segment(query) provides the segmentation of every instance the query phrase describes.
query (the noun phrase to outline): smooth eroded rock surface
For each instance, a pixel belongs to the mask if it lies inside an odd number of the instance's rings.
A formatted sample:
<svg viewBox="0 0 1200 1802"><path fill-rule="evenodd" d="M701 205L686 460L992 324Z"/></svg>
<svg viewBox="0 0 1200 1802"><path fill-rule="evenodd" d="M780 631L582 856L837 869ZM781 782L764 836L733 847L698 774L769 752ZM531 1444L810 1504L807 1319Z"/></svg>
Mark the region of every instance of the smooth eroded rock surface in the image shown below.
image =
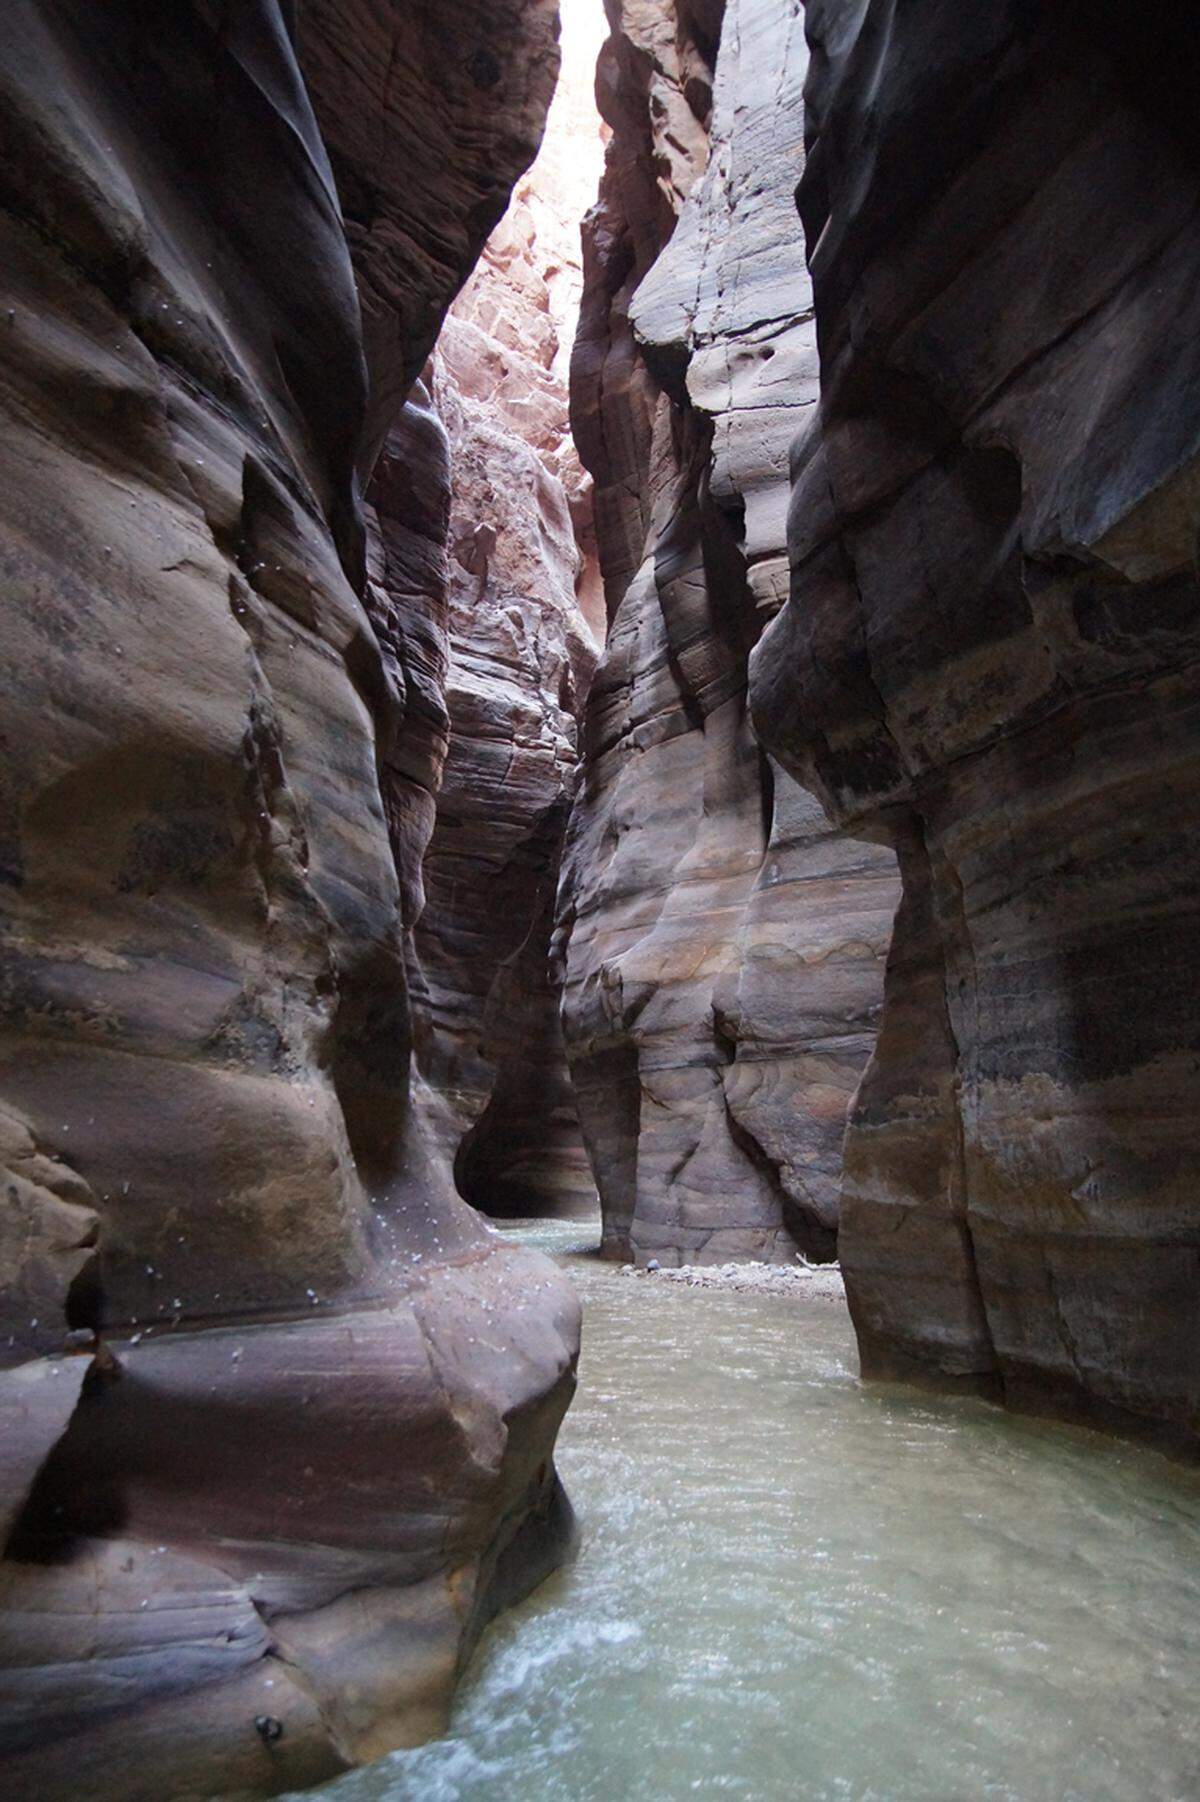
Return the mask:
<svg viewBox="0 0 1200 1802"><path fill-rule="evenodd" d="M357 276L372 391L358 461L364 476L372 470L379 447L434 346L448 306L475 266L483 246L509 205L511 190L538 150L559 69L557 0L361 0L304 0L295 8L298 53L329 154Z"/></svg>
<svg viewBox="0 0 1200 1802"><path fill-rule="evenodd" d="M9 1797L264 1793L304 1783L437 1727L461 1659L490 1608L538 1578L562 1544L566 1515L550 1454L571 1387L578 1321L570 1290L542 1260L501 1247L456 1196L412 1087L404 943L430 820L383 803L385 769L421 775L437 711L419 581L394 600L404 662L368 587L355 469L372 434L358 298L333 176L290 36L292 8L261 0L236 7L16 3L8 8L0 86L0 427L5 467L0 589L6 669L0 826L0 1156L4 1559L0 1560L0 1786ZM490 134L453 133L424 172L453 231L418 279L351 234L371 306L439 318L535 138L554 75L554 9L547 5L482 16L464 54L495 95L503 157ZM381 4L300 9L314 92L370 143L360 174L397 192L416 177L387 156L389 120L374 78L330 89L312 37L322 27L357 55L391 44L387 107L448 123L446 79L406 49L418 10ZM439 493L441 430L418 398L389 441L411 484ZM372 408L395 373L387 347L371 371ZM336 161L344 179L356 146L339 137ZM276 1740L255 1731L256 1715L280 1721Z"/></svg>
<svg viewBox="0 0 1200 1802"><path fill-rule="evenodd" d="M802 165L804 37L797 0L741 0L701 9L659 1L609 10L616 29L602 59L598 92L613 130L601 200L588 222L585 295L571 397L578 446L597 483L597 530L613 626L587 710L585 778L572 820L562 892L568 1047L603 1208L608 1253L667 1262L833 1255L844 1114L871 1046L897 886L890 853L841 838L810 795L761 753L746 713L747 656L785 589L788 442L817 399L816 347L793 193Z"/></svg>
<svg viewBox="0 0 1200 1802"><path fill-rule="evenodd" d="M1194 1449L1200 1393L1198 1157L1197 782L1197 228L1195 24L1184 8L891 6L820 0L810 6L809 155L800 197L813 273L823 389L820 417L797 446L791 532L792 598L756 653L752 688L759 732L796 776L817 788L839 821L895 843L905 876L882 1031L848 1134L841 1249L865 1370L981 1386L1013 1401L1136 1428Z"/></svg>

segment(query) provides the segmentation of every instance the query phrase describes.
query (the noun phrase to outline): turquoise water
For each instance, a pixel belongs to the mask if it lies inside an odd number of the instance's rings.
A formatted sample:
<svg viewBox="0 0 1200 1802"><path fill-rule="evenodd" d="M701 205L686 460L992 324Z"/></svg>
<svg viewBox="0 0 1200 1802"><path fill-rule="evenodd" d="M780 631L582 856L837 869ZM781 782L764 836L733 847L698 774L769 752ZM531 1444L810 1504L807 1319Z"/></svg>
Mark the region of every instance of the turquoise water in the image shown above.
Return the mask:
<svg viewBox="0 0 1200 1802"><path fill-rule="evenodd" d="M317 1792L332 1802L659 1802L699 1797L851 1799L855 1802L1102 1802L1200 1798L1200 1479L1150 1453L1083 1432L1007 1416L981 1403L859 1385L849 1318L839 1304L691 1289L632 1278L579 1252L597 1236L576 1224L531 1223L512 1235L564 1257L584 1295L585 1335L580 1391L560 1439L560 1466L584 1530L579 1558L487 1633L461 1690L450 1737L345 1777Z"/></svg>

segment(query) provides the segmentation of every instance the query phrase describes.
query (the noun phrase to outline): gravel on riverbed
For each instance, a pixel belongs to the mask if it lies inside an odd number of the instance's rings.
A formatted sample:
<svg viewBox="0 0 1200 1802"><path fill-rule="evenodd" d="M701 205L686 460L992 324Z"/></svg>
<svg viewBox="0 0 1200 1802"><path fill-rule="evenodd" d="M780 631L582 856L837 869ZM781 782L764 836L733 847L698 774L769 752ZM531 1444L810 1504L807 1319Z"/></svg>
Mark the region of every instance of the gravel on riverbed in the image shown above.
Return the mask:
<svg viewBox="0 0 1200 1802"><path fill-rule="evenodd" d="M794 1266L731 1262L721 1265L690 1265L652 1270L627 1263L621 1267L622 1274L654 1282L665 1282L700 1288L715 1288L739 1292L793 1296L797 1299L844 1300L844 1284L839 1266L798 1264Z"/></svg>

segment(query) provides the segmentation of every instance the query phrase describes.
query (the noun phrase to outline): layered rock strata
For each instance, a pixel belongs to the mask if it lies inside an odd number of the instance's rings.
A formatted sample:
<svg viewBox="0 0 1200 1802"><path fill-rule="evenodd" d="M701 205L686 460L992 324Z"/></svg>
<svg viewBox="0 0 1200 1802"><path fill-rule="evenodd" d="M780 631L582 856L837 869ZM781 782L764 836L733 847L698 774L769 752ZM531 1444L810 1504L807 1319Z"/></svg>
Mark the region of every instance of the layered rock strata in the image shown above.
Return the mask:
<svg viewBox="0 0 1200 1802"><path fill-rule="evenodd" d="M578 1321L570 1290L544 1262L501 1246L456 1196L414 1100L402 922L413 913L424 845L417 811L384 807L386 770L421 776L433 688L423 689L420 545L412 591L367 589L356 475L390 405L527 155L554 76L554 6L459 9L383 5L305 6L300 37L314 93L337 111L338 174L374 184L374 210L351 208L372 353L370 376L339 198L290 35L292 8L263 0L236 7L17 3L8 9L0 97L0 424L6 463L0 555L6 683L0 825L2 1147L0 1385L5 1541L0 1567L0 1784L10 1797L261 1794L310 1782L438 1727L460 1661L489 1610L536 1579L561 1546L566 1516L550 1453L571 1385ZM390 478L437 508L441 430L418 401L390 437ZM418 174L384 154L395 117L434 145ZM406 241L394 207L410 201L429 233Z"/></svg>
<svg viewBox="0 0 1200 1802"><path fill-rule="evenodd" d="M559 69L557 0L346 0L303 0L282 10L295 13L297 51L332 166L360 296L363 338L372 382L356 460L364 479L433 348L450 302L473 271L482 249L508 208L514 184L538 151Z"/></svg>
<svg viewBox="0 0 1200 1802"><path fill-rule="evenodd" d="M603 609L591 522L591 488L570 441L566 369L582 284L578 222L598 180L602 157L599 122L590 99L599 23L576 5L564 20L564 70L540 153L445 326L431 370L432 396L450 448L445 626L447 742L433 834L424 865L425 906L412 941L417 1056L463 1195L490 1214L519 1215L591 1212L596 1194L581 1136L562 1038L559 985L549 956L562 841L576 776L578 722L598 652L585 609L603 633Z"/></svg>
<svg viewBox="0 0 1200 1802"><path fill-rule="evenodd" d="M845 826L888 839L899 850L905 881L878 1048L854 1111L847 1146L842 1255L865 1371L982 1388L1020 1405L1077 1413L1196 1448L1200 1418L1200 1276L1197 843L1190 821L1197 778L1198 493L1196 25L1182 10L1090 5L895 8L883 0L813 0L803 211L814 285L823 391L819 417L797 447L791 533L792 597L755 655L753 702L760 734Z"/></svg>
<svg viewBox="0 0 1200 1802"><path fill-rule="evenodd" d="M761 754L746 712L747 657L786 585L787 444L817 399L816 349L792 193L799 173L806 48L797 0L742 0L701 8L659 4L609 8L615 32L603 55L597 91L613 133L600 203L588 222L584 307L572 378L576 441L597 482L597 529L613 626L587 711L585 783L573 816L563 884L567 1036L582 1118L602 1199L607 1253L668 1263L833 1255L844 1116L871 1045L897 888L892 854L832 831L814 797Z"/></svg>
<svg viewBox="0 0 1200 1802"><path fill-rule="evenodd" d="M446 692L448 739L433 833L424 864L425 907L412 942L418 1066L435 1097L461 1194L491 1214L552 1214L595 1204L573 1100L549 951L563 835L577 772L577 723L597 654L576 602L575 581L580 559L567 491L537 451L498 410L477 337L450 322L438 353L434 396L452 448Z"/></svg>

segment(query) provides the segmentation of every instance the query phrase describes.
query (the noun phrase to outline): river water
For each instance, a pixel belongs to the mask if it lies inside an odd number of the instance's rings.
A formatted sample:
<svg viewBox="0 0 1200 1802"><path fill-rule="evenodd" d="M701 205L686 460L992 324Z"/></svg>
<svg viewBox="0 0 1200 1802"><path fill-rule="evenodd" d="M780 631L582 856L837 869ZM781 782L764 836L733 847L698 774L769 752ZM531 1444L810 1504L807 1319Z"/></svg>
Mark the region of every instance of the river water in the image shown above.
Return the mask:
<svg viewBox="0 0 1200 1802"><path fill-rule="evenodd" d="M460 1692L450 1737L342 1778L318 1793L338 1802L668 1802L698 1796L864 1802L1163 1802L1200 1796L1200 1479L1153 1454L1088 1433L1008 1416L982 1403L859 1384L851 1326L842 1303L695 1289L632 1277L581 1253L596 1237L586 1225L534 1223L512 1234L567 1259L586 1311L580 1389L560 1439L559 1467L583 1524L578 1559L487 1632Z"/></svg>

